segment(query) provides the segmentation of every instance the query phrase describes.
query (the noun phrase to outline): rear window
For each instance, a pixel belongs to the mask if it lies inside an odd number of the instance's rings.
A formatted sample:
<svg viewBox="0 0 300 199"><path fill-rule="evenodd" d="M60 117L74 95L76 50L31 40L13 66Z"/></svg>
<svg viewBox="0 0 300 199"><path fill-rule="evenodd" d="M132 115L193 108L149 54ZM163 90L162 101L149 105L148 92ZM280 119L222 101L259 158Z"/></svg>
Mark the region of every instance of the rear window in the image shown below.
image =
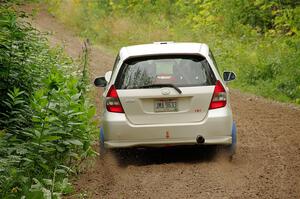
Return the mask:
<svg viewBox="0 0 300 199"><path fill-rule="evenodd" d="M115 85L119 89L134 89L142 87L149 85L158 84L172 84L179 87L204 86L215 85L216 79L206 59L197 55L169 55L167 56L157 56L145 57L133 58L125 61L121 67Z"/></svg>

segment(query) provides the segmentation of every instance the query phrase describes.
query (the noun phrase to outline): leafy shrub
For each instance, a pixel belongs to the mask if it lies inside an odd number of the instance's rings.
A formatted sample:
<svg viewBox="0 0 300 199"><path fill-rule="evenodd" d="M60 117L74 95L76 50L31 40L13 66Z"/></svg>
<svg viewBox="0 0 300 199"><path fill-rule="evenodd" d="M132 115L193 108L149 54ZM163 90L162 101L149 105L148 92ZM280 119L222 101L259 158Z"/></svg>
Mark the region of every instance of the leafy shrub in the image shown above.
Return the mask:
<svg viewBox="0 0 300 199"><path fill-rule="evenodd" d="M71 185L68 181L68 175L76 171L77 163L87 156L94 154L91 146L92 136L96 129L92 118L96 112L89 102L87 95L87 70L86 65L81 67L72 62L72 60L65 56L60 49L50 49L45 38L29 24L21 20L20 17L25 17L24 13L18 13L6 4L0 4L0 111L0 198L60 198L60 194L72 191Z"/></svg>

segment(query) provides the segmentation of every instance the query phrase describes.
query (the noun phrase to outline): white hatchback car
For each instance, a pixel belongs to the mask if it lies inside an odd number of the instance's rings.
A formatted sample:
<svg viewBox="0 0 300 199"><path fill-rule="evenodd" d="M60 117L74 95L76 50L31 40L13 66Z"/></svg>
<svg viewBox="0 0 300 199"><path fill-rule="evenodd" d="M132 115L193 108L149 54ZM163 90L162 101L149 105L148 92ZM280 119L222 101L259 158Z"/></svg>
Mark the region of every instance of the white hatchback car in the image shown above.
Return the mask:
<svg viewBox="0 0 300 199"><path fill-rule="evenodd" d="M182 145L212 145L225 145L234 150L236 143L236 129L233 119L226 82L235 79L235 74L231 72L224 72L222 80L219 73L213 56L206 44L192 43L157 42L156 43L123 47L117 57L112 71L107 72L104 77L95 78L95 85L106 89L103 94L104 107L100 137L101 144L106 148L115 148Z"/></svg>

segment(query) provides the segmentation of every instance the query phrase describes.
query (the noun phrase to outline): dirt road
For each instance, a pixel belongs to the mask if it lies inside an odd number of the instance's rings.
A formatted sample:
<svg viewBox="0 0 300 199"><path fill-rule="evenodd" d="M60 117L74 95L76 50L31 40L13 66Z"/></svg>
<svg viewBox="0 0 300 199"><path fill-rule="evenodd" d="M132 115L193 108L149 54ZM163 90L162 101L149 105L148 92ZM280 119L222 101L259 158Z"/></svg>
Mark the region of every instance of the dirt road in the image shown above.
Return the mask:
<svg viewBox="0 0 300 199"><path fill-rule="evenodd" d="M152 150L130 151L123 153L110 153L104 158L96 158L90 165L74 182L77 193L69 198L78 198L84 195L88 198L220 198L300 198L300 110L290 105L277 103L254 96L241 93L237 91L232 91L231 96L234 114L238 130L238 146L237 153L231 162L211 150L198 150L194 148L188 148L178 149L168 148ZM54 33L49 37L52 45L64 45L67 53L76 59L81 50L82 40L42 9L34 20L34 24L39 30ZM113 61L113 56L107 53L100 47L92 46L91 61L91 78L102 74L111 68ZM96 101L99 106L101 89L97 89Z"/></svg>

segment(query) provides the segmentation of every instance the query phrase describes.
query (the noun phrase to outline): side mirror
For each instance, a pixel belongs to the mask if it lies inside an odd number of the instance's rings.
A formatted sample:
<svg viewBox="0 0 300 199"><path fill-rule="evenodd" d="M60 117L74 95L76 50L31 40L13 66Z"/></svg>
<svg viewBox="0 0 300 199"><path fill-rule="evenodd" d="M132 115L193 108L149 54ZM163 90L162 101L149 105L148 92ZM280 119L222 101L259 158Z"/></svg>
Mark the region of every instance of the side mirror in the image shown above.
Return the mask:
<svg viewBox="0 0 300 199"><path fill-rule="evenodd" d="M223 77L224 81L228 82L229 81L235 80L236 78L236 76L234 72L230 72L226 71L223 73Z"/></svg>
<svg viewBox="0 0 300 199"><path fill-rule="evenodd" d="M101 77L96 78L94 81L94 85L98 87L106 87L107 84L110 80L112 73L112 71L108 71L107 73L106 71L104 78L103 76Z"/></svg>
<svg viewBox="0 0 300 199"><path fill-rule="evenodd" d="M94 80L94 85L97 87L105 87L107 85L107 81L106 81L105 77L99 77Z"/></svg>

